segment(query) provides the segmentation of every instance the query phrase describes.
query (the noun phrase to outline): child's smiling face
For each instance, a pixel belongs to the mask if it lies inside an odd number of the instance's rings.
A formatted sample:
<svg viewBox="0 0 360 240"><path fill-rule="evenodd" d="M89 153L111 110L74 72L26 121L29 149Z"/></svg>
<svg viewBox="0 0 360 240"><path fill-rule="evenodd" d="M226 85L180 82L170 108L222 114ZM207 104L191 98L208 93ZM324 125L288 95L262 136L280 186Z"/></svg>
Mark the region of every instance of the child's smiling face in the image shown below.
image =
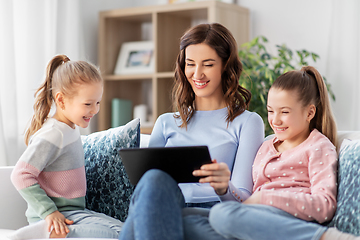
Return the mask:
<svg viewBox="0 0 360 240"><path fill-rule="evenodd" d="M58 119L73 128L77 125L83 128L89 127L88 126L92 117L97 114L100 108L100 103L102 96L103 92L103 88L102 83L91 83L89 84L80 84L76 86L78 88L76 96L70 97L64 97L64 105L62 110L58 110L61 119Z"/></svg>
<svg viewBox="0 0 360 240"><path fill-rule="evenodd" d="M289 143L296 146L302 142L307 138L310 133L310 120L314 117L316 109L314 105L304 106L302 102L297 99L299 99L297 91L293 90L284 90L275 88L271 88L268 95L268 102L267 106L268 112L268 121L274 132L277 138L281 141Z"/></svg>

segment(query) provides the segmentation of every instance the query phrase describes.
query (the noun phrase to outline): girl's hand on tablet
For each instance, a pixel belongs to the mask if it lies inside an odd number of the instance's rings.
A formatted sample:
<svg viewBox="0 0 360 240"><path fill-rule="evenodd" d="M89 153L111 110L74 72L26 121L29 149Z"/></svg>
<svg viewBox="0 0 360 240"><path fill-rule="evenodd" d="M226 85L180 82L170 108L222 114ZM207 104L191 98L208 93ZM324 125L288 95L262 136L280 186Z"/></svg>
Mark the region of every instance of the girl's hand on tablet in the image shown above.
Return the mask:
<svg viewBox="0 0 360 240"><path fill-rule="evenodd" d="M228 188L228 185L230 178L231 173L228 167L225 163L219 163L214 159L212 164L206 164L202 166L201 166L200 170L195 170L193 173L194 176L201 177L199 181L201 183L208 183L213 187L215 191L218 195L222 195L225 194Z"/></svg>

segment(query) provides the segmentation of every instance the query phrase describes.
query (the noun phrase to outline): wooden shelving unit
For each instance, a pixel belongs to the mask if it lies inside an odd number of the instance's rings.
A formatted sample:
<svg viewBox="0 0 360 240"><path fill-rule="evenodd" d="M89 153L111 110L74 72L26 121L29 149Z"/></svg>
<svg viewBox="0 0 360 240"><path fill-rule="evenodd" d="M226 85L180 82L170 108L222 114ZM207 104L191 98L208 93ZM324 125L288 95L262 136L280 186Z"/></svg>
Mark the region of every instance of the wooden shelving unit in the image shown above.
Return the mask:
<svg viewBox="0 0 360 240"><path fill-rule="evenodd" d="M249 40L249 13L248 9L232 4L215 1L194 2L121 9L99 12L99 46L98 50L99 64L105 81L103 98L99 115L99 130L108 129L111 125L111 100L115 98L130 99L134 106L140 104L147 104L152 116L152 122L155 122L156 118L163 113L172 111L170 92L173 82L175 61L179 50L179 39L187 29L197 24L207 22L218 22L227 27L233 34L239 45ZM122 43L136 41L150 41L154 41L154 51L155 69L152 74L113 75L115 66ZM140 129L144 133L151 133L152 126ZM150 29L150 33L144 34L144 27Z"/></svg>

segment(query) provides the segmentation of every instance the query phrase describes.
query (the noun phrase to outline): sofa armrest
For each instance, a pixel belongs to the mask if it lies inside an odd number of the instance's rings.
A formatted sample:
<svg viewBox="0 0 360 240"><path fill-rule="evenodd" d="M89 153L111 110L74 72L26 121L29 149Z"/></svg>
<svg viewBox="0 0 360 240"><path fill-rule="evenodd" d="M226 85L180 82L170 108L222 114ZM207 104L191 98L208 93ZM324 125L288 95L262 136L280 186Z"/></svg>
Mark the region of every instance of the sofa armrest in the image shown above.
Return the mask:
<svg viewBox="0 0 360 240"><path fill-rule="evenodd" d="M17 229L24 226L28 224L25 216L25 212L27 208L27 205L25 201L18 192L15 188L11 182L10 177L12 171L14 167L12 165L7 167L0 167L0 191L1 195L0 200L0 211L1 215L0 222L0 229Z"/></svg>

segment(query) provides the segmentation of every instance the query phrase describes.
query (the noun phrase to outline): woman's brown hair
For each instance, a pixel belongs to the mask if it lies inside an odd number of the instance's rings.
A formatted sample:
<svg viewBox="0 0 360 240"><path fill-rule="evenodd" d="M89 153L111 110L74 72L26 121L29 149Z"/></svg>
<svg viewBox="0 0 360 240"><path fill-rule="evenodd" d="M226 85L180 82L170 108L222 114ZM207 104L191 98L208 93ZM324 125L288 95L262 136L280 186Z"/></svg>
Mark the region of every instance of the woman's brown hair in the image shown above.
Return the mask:
<svg viewBox="0 0 360 240"><path fill-rule="evenodd" d="M48 117L57 92L62 92L66 97L71 97L75 96L77 92L77 88L76 84L103 82L102 78L98 69L90 63L83 61L72 61L65 55L56 55L48 64L46 70L46 75L44 83L39 87L35 93L34 113L29 126L25 133L25 142L27 146L31 136L40 129Z"/></svg>
<svg viewBox="0 0 360 240"><path fill-rule="evenodd" d="M299 100L303 103L303 106L307 106L313 103L316 108L316 112L314 118L310 122L310 130L316 129L323 134L335 145L337 141L337 136L336 125L331 109L327 88L325 83L322 77L318 71L314 67L308 66L303 66L300 71L291 71L284 74L277 78L274 82L271 88L276 88L282 90L293 90L297 91Z"/></svg>
<svg viewBox="0 0 360 240"><path fill-rule="evenodd" d="M185 49L190 45L204 43L213 48L222 60L223 71L221 76L222 80L222 89L224 94L224 98L228 109L227 122L231 122L234 118L244 112L248 107L251 97L251 92L239 85L239 79L242 72L242 64L239 60L237 43L229 30L219 23L214 23L210 24L200 24L190 29L181 37L180 44L180 51L177 58L175 70L175 83L172 91L174 110L179 112L179 115L175 114L175 117L181 118L182 122L181 127L186 127L194 113L195 109L195 94L185 75Z"/></svg>

